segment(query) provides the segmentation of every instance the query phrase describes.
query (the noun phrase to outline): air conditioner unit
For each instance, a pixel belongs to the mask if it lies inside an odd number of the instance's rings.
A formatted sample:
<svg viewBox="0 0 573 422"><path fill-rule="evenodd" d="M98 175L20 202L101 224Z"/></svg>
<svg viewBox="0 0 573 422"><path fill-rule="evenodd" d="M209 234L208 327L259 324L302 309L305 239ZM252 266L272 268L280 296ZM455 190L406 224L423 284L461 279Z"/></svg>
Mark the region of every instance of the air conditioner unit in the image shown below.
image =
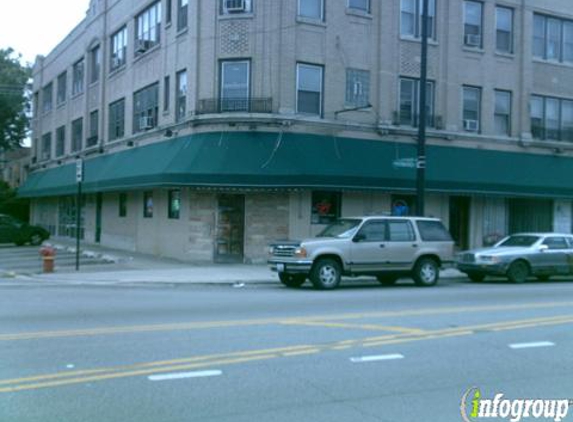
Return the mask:
<svg viewBox="0 0 573 422"><path fill-rule="evenodd" d="M464 44L468 46L475 47L479 47L481 44L481 35L470 34L466 34Z"/></svg>
<svg viewBox="0 0 573 422"><path fill-rule="evenodd" d="M148 130L154 127L154 120L152 116L141 116L139 119L139 129L142 130Z"/></svg>
<svg viewBox="0 0 573 422"><path fill-rule="evenodd" d="M137 40L135 46L135 51L138 53L142 53L146 51L150 48L151 48L153 44L152 41L148 40Z"/></svg>
<svg viewBox="0 0 573 422"><path fill-rule="evenodd" d="M479 129L479 123L477 120L465 119L463 121L463 126L464 130L473 132L477 132Z"/></svg>
<svg viewBox="0 0 573 422"><path fill-rule="evenodd" d="M112 56L111 62L111 66L113 70L114 69L122 65L122 60L120 57L116 56Z"/></svg>
<svg viewBox="0 0 573 422"><path fill-rule="evenodd" d="M223 0L224 2L224 11L227 13L241 13L246 11L246 0Z"/></svg>

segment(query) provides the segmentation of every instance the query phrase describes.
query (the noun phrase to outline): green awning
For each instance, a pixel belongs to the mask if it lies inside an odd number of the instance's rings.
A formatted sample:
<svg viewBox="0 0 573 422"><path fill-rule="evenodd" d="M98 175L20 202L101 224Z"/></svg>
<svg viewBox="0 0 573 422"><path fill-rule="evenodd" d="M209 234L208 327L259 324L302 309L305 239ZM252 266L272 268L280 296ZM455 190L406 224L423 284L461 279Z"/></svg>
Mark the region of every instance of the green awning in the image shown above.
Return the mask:
<svg viewBox="0 0 573 422"><path fill-rule="evenodd" d="M416 171L413 165L416 154L415 144L290 133L248 132L219 132L186 136L100 156L85 160L83 191L87 193L174 186L258 188L304 188L337 189L414 190ZM429 191L558 197L573 197L573 159L562 156L504 152L427 145L427 187ZM68 195L76 193L75 162L55 168L32 173L19 191L19 195L25 197L38 197Z"/></svg>

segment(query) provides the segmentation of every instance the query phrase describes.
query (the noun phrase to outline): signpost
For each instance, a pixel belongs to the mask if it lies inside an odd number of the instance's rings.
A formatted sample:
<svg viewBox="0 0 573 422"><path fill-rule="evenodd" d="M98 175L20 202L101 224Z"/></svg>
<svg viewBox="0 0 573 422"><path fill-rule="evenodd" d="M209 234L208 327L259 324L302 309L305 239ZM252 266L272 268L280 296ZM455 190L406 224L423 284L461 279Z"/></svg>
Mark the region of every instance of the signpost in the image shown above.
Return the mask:
<svg viewBox="0 0 573 422"><path fill-rule="evenodd" d="M81 193L83 178L83 160L79 158L76 162L76 177L77 187L76 210L76 271L79 271L80 263L80 236L81 214Z"/></svg>

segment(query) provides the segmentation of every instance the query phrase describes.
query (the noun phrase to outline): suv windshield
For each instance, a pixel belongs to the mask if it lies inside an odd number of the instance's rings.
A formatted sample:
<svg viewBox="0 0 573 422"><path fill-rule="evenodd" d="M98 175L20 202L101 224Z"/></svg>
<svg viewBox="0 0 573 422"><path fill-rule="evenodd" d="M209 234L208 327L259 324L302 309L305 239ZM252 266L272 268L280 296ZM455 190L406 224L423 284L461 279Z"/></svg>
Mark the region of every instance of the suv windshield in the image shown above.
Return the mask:
<svg viewBox="0 0 573 422"><path fill-rule="evenodd" d="M353 236L362 220L358 219L340 219L326 227L323 231L318 234L317 237L329 237L348 238Z"/></svg>
<svg viewBox="0 0 573 422"><path fill-rule="evenodd" d="M528 247L533 245L539 238L538 236L526 235L515 235L509 237L497 245L497 247L508 247L517 246Z"/></svg>

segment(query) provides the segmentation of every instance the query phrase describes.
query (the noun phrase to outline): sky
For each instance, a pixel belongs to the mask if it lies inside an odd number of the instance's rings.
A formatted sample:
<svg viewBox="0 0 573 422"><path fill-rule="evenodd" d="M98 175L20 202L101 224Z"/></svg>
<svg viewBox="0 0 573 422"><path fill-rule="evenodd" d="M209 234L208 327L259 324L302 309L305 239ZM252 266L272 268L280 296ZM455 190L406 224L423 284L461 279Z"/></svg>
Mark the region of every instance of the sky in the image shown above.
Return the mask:
<svg viewBox="0 0 573 422"><path fill-rule="evenodd" d="M38 54L46 55L84 18L89 6L90 0L0 0L0 49L11 47L22 56L22 63L28 62L32 64Z"/></svg>

